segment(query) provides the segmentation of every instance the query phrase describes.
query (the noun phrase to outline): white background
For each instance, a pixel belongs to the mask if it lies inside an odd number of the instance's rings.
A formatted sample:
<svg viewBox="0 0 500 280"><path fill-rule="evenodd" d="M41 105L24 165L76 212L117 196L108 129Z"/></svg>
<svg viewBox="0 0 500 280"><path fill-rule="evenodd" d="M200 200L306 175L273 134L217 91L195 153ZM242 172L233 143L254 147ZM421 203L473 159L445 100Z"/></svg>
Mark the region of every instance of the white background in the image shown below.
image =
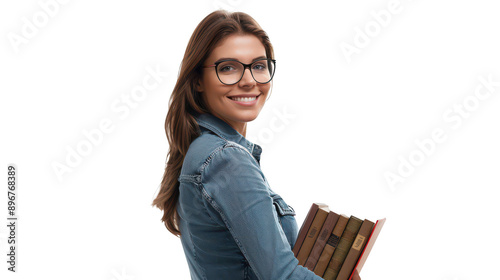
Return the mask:
<svg viewBox="0 0 500 280"><path fill-rule="evenodd" d="M199 21L218 7L246 12L256 19L270 37L275 49L277 67L272 94L258 118L248 125L247 138L263 147L261 165L271 187L296 209L299 227L313 201L327 203L333 211L372 220L385 217L387 221L361 273L362 279L457 280L499 279L495 269L499 262L498 196L500 159L500 86L493 87L489 96L479 101L473 92L489 93L481 84L480 77L500 82L499 4L495 1L392 1L397 11L389 8L391 1L152 1L66 1L43 22L45 0L37 1L2 1L0 5L0 142L1 189L0 271L1 279L189 279L189 270L179 239L170 234L161 222L161 212L151 206L160 185L168 147L163 127L169 99L188 40ZM17 274L7 272L7 166L12 163L18 166L18 253ZM84 132L98 129L100 122L107 119L113 126L80 162L58 177L53 164L65 165L70 150L87 141ZM148 67L170 73L132 107L120 101L130 95L148 74ZM434 129L441 129L446 140L436 144L428 156L422 153L414 141L432 137ZM414 155L413 173L402 174L397 168ZM405 179L391 187L384 177L388 171ZM393 11L381 26L374 17L382 11ZM355 41L368 28L371 32L365 45ZM23 35L27 22L37 22L36 31ZM451 110L466 102L465 118ZM342 43L359 50L351 55L343 54ZM113 104L129 110L127 115L112 108ZM17 46L11 39L25 38ZM455 118L446 122L443 113Z"/></svg>

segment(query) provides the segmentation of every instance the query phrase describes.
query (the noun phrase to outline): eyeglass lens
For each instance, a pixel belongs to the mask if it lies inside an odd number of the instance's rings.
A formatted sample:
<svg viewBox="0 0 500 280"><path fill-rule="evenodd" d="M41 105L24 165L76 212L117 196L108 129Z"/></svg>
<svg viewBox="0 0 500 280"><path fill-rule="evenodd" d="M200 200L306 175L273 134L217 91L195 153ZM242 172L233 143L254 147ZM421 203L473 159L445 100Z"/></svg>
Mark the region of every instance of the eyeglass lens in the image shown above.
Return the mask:
<svg viewBox="0 0 500 280"><path fill-rule="evenodd" d="M226 61L219 64L217 68L218 76L222 83L229 84L233 84L239 81L243 74L244 66L240 63L236 61ZM273 76L274 72L274 63L270 60L260 60L253 63L250 68L254 79L259 83L266 83L270 81Z"/></svg>

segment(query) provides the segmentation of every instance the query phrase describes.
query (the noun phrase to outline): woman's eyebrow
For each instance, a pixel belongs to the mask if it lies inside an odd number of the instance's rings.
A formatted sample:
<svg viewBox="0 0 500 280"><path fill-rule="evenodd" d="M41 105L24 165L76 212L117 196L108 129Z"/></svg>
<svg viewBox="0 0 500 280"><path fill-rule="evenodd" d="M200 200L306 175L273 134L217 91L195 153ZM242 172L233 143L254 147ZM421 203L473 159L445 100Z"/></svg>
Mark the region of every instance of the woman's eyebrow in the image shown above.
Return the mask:
<svg viewBox="0 0 500 280"><path fill-rule="evenodd" d="M227 59L239 60L235 58L223 57L225 58L220 58L214 62L214 63L218 62L222 60L229 60ZM267 57L265 56L260 56L255 58L251 61L254 62L255 62L255 61L263 59L267 59Z"/></svg>

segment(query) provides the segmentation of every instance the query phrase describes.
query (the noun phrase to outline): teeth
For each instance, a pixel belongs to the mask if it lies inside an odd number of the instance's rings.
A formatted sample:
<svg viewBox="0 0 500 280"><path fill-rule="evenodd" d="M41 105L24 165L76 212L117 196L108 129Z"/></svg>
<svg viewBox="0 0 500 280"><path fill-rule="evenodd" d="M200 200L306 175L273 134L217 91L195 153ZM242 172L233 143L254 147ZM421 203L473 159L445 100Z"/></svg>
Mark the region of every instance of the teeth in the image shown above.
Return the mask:
<svg viewBox="0 0 500 280"><path fill-rule="evenodd" d="M239 101L248 102L252 101L256 99L256 97L232 97L230 98L236 101Z"/></svg>

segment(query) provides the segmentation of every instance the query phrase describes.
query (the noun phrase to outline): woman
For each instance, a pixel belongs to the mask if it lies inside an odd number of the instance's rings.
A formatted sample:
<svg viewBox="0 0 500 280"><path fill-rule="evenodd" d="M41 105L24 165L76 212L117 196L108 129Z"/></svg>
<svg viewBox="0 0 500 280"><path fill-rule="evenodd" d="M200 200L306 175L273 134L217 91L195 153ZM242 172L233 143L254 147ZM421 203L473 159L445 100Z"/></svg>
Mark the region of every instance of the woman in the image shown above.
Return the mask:
<svg viewBox="0 0 500 280"><path fill-rule="evenodd" d="M231 13L221 10L208 14L196 28L189 41L182 63L178 79L171 97L165 125L170 148L167 163L159 194L152 204L164 211L162 220L169 231L180 238L188 263L192 279L323 279L299 264L292 251L298 231L294 210L277 194L272 190L260 168L261 147L245 139L247 122L253 121L262 109L269 94L275 67L273 48L267 35L249 15L239 12Z"/></svg>

